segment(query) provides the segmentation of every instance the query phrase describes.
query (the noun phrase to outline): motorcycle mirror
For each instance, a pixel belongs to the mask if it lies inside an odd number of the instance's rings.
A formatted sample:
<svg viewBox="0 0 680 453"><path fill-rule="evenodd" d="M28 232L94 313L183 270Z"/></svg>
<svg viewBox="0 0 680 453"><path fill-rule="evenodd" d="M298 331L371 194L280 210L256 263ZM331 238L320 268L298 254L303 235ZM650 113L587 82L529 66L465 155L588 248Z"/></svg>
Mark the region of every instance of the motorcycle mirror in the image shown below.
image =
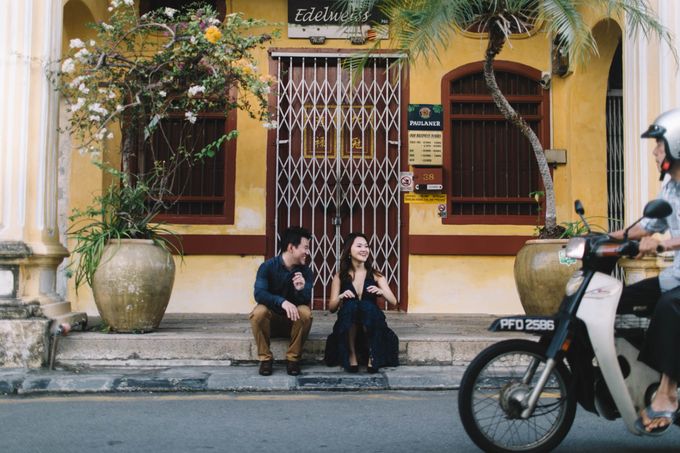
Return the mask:
<svg viewBox="0 0 680 453"><path fill-rule="evenodd" d="M644 208L643 213L644 217L657 219L662 218L669 216L672 212L672 208L670 204L664 200L659 199L655 199L647 203Z"/></svg>
<svg viewBox="0 0 680 453"><path fill-rule="evenodd" d="M576 200L574 204L575 210L575 211L579 216L588 233L590 233L591 229L587 221L584 216L585 212L584 208L580 200Z"/></svg>
<svg viewBox="0 0 680 453"><path fill-rule="evenodd" d="M669 216L672 212L672 208L670 204L664 200L656 199L647 203L644 208L643 213L643 218L652 218L656 219L663 218ZM624 240L627 240L628 236L628 232L637 224L643 219L641 218L635 222L628 227L624 232Z"/></svg>
<svg viewBox="0 0 680 453"><path fill-rule="evenodd" d="M581 216L583 216L585 213L584 208L581 201L580 200L576 200L574 204L574 208L576 213Z"/></svg>

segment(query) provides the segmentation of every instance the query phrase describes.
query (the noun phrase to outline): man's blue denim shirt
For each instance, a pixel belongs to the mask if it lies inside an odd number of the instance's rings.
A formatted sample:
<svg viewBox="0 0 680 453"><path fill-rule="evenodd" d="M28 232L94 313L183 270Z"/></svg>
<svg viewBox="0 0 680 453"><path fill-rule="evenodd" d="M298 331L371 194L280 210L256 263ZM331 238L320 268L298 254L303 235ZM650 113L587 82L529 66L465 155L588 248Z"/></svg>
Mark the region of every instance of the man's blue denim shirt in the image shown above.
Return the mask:
<svg viewBox="0 0 680 453"><path fill-rule="evenodd" d="M294 266L292 270L287 269L280 254L261 264L257 272L254 288L254 297L257 303L263 304L277 313L285 314L281 306L284 301L287 300L295 305L310 305L313 281L313 275L311 270L308 266L298 265ZM299 291L294 288L292 281L293 276L297 272L301 272L305 280L305 285L303 289Z"/></svg>

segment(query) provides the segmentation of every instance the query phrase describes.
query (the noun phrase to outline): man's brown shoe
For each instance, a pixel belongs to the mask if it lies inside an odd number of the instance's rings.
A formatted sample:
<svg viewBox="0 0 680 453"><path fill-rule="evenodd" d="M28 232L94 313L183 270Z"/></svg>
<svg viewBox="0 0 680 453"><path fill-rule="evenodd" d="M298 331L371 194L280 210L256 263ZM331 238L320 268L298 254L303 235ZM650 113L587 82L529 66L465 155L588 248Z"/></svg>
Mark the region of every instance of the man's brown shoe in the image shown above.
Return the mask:
<svg viewBox="0 0 680 453"><path fill-rule="evenodd" d="M261 361L259 367L259 374L263 376L268 376L272 375L273 367L273 360L267 360L265 361Z"/></svg>
<svg viewBox="0 0 680 453"><path fill-rule="evenodd" d="M296 376L300 374L301 371L300 368L299 362L295 361L287 361L287 374L292 376Z"/></svg>

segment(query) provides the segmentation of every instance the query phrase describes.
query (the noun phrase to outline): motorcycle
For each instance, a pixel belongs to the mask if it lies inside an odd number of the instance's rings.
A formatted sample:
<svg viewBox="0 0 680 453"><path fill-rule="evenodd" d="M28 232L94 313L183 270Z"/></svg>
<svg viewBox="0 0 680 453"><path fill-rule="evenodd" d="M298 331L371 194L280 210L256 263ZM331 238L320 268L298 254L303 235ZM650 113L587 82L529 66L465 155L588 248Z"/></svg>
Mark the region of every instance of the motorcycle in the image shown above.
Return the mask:
<svg viewBox="0 0 680 453"><path fill-rule="evenodd" d="M512 316L496 319L488 329L494 332L521 332L539 336L538 342L527 339L513 339L495 343L478 354L468 367L461 381L458 400L459 412L465 431L477 446L488 452L539 452L550 451L559 445L571 428L578 403L585 409L609 420L622 418L630 433L641 435L634 425L640 410L648 405L660 380L660 373L636 359L644 337L645 323L630 322L630 318L644 320L645 311L623 315L616 313L623 286L622 282L611 275L620 256L636 257L640 242L628 239L628 232L640 219L626 229L623 240L615 240L606 234L592 232L585 218L582 204L577 200L574 207L587 229L586 235L570 239L565 249L566 257L582 261L582 267L572 275L565 287L565 295L555 316ZM671 206L663 200L654 200L646 204L643 215L648 218L664 218L672 212ZM617 324L617 318L629 320Z"/></svg>

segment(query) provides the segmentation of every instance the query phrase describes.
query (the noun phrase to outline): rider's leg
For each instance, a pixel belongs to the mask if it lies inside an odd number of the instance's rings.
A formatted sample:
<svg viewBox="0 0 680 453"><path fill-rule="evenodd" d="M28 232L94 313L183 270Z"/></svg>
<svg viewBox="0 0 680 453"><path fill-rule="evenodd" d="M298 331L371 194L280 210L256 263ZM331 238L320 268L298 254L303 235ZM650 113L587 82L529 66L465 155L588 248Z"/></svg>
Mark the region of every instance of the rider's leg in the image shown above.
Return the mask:
<svg viewBox="0 0 680 453"><path fill-rule="evenodd" d="M661 373L665 373L676 382L680 376L680 286L668 291L663 292L656 304L646 333L645 340L640 352L639 359Z"/></svg>
<svg viewBox="0 0 680 453"><path fill-rule="evenodd" d="M661 380L653 401L652 400L651 406L654 411L675 411L678 409L677 390L677 382L671 378L666 374L662 374ZM661 417L650 419L644 411L642 413L643 423L647 431L666 426L673 422L670 418Z"/></svg>
<svg viewBox="0 0 680 453"><path fill-rule="evenodd" d="M624 287L619 303L617 312L620 314L650 314L656 302L662 296L658 277L653 277L645 279Z"/></svg>
<svg viewBox="0 0 680 453"><path fill-rule="evenodd" d="M669 411L673 412L678 409L677 392L677 384L680 373L680 328L680 288L675 288L663 293L656 304L646 335L645 342L641 350L639 359L662 373L662 378L651 407L655 411ZM651 420L646 413L642 413L643 423L648 431L668 425L673 421L668 417L657 417Z"/></svg>

